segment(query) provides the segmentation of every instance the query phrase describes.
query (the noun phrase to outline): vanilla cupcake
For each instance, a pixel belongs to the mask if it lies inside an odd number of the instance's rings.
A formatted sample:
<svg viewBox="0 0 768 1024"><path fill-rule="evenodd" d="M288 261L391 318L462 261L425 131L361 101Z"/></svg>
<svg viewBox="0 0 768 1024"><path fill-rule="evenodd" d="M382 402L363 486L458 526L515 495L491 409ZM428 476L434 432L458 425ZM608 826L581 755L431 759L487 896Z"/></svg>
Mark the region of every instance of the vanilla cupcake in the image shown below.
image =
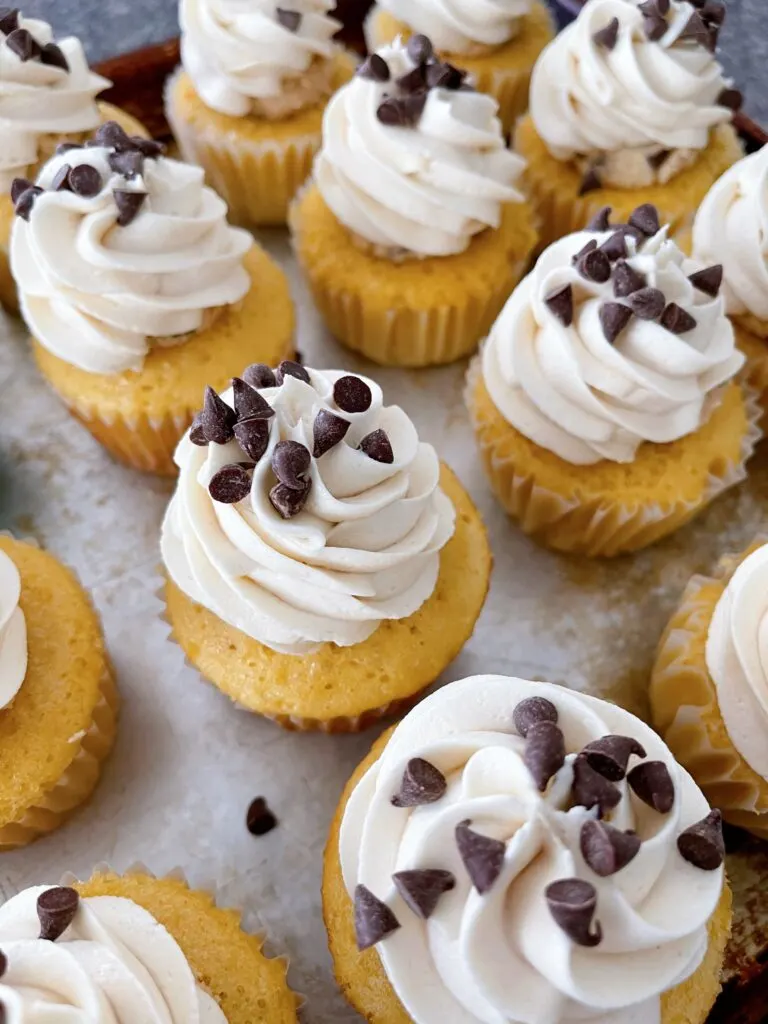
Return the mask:
<svg viewBox="0 0 768 1024"><path fill-rule="evenodd" d="M325 919L336 976L347 999L366 1020L398 1024L477 1024L492 1021L610 1024L703 1024L716 998L731 919L731 896L725 877L721 819L657 735L639 719L613 704L557 686L498 676L477 676L450 684L429 697L378 742L347 785L333 824L325 856L323 890Z"/></svg>
<svg viewBox="0 0 768 1024"><path fill-rule="evenodd" d="M276 361L291 352L294 317L286 276L248 234L227 224L225 203L204 183L202 169L163 157L159 143L128 137L116 123L103 126L86 148L70 146L47 163L33 187L27 180L14 183L15 219L11 248L12 270L19 289L22 312L33 337L35 357L41 372L71 411L113 455L138 469L173 474L173 449L192 419L207 381L223 388L249 359Z"/></svg>
<svg viewBox="0 0 768 1024"><path fill-rule="evenodd" d="M469 373L467 400L486 469L499 500L522 528L544 544L566 552L610 556L639 549L681 527L717 495L744 477L744 465L758 437L759 406L749 386L735 378L744 362L713 280L713 270L687 259L659 224L657 210L646 204L631 213L629 224L609 226L609 210L603 210L588 228L552 244L510 298Z"/></svg>
<svg viewBox="0 0 768 1024"><path fill-rule="evenodd" d="M459 62L471 77L472 83L478 90L492 95L499 103L499 116L506 135L512 130L519 116L527 110L531 72L538 57L553 35L552 17L546 4L538 0L490 0L480 3L474 0L380 0L367 18L365 29L369 51L374 51L400 37L408 39L414 33L428 34L442 59Z"/></svg>
<svg viewBox="0 0 768 1024"><path fill-rule="evenodd" d="M313 179L296 200L290 217L296 254L308 277L314 298L331 331L347 346L384 365L423 366L451 362L473 351L523 271L537 238L531 211L515 186L524 164L505 147L495 100L464 85L465 73L436 60L426 36L413 36L406 47L398 42L369 57L355 78L332 97L324 117L323 146L314 166Z"/></svg>
<svg viewBox="0 0 768 1024"><path fill-rule="evenodd" d="M609 204L622 219L640 202L652 202L675 233L690 226L695 210L715 180L743 154L730 120L741 99L714 56L719 28L726 14L723 3L692 4L684 0L653 0L640 4L623 0L588 0L577 19L555 38L538 60L531 82L530 115L520 122L515 139L516 148L527 159L526 183L543 224L542 233L546 243L578 229L601 207Z"/></svg>
<svg viewBox="0 0 768 1024"><path fill-rule="evenodd" d="M182 68L169 80L166 92L166 114L184 159L204 167L209 184L228 202L231 219L248 227L285 224L289 203L307 177L320 144L323 112L330 95L353 75L354 61L335 44L332 37L341 25L328 14L334 6L333 0L290 0L289 8L274 0L256 0L245 5L239 0L179 0Z"/></svg>
<svg viewBox="0 0 768 1024"><path fill-rule="evenodd" d="M420 441L409 416L399 407L385 405L380 387L367 378L285 362L274 372L264 365L250 366L221 397L208 388L203 412L177 450L179 481L162 526L161 552L167 575L167 616L175 638L199 673L238 703L289 728L353 731L411 704L457 654L471 633L487 593L491 557L484 527L467 493L429 445Z"/></svg>

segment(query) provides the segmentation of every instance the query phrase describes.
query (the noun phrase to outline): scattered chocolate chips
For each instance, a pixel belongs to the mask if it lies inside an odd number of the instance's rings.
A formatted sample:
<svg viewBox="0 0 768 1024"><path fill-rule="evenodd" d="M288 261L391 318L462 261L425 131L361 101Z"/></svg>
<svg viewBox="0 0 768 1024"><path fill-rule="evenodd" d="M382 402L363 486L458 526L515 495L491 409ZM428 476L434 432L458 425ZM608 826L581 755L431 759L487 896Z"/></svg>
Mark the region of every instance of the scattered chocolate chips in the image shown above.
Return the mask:
<svg viewBox="0 0 768 1024"><path fill-rule="evenodd" d="M262 362L248 366L243 373L242 378L250 386L258 389L275 387L277 383L275 375L271 368Z"/></svg>
<svg viewBox="0 0 768 1024"><path fill-rule="evenodd" d="M155 158L165 153L166 148L165 144L157 140L145 138L141 136L129 136L129 144L146 158Z"/></svg>
<svg viewBox="0 0 768 1024"><path fill-rule="evenodd" d="M716 870L722 865L725 857L725 847L722 826L722 816L718 810L712 810L705 818L683 831L679 837L677 845L681 856L695 867L708 871Z"/></svg>
<svg viewBox="0 0 768 1024"><path fill-rule="evenodd" d="M604 206L595 213L586 226L585 230L595 232L604 232L610 230L610 215L613 209L609 206Z"/></svg>
<svg viewBox="0 0 768 1024"><path fill-rule="evenodd" d="M463 863L477 892L481 895L490 890L501 873L506 846L503 842L477 833L470 828L471 822L468 818L456 826L455 835L458 849Z"/></svg>
<svg viewBox="0 0 768 1024"><path fill-rule="evenodd" d="M261 797L257 797L251 803L248 808L246 818L246 826L249 833L255 836L261 836L265 835L274 829L278 823L275 816L269 807L265 798Z"/></svg>
<svg viewBox="0 0 768 1024"><path fill-rule="evenodd" d="M274 414L274 410L255 388L242 379L235 376L232 380L234 407L238 418L243 420L252 418L261 419L270 419Z"/></svg>
<svg viewBox="0 0 768 1024"><path fill-rule="evenodd" d="M313 436L314 440L313 455L317 460L342 441L348 431L350 424L348 420L342 418L327 410L319 410L313 425Z"/></svg>
<svg viewBox="0 0 768 1024"><path fill-rule="evenodd" d="M67 59L60 46L53 42L49 42L42 47L39 58L41 63L45 65L56 67L68 73L70 69Z"/></svg>
<svg viewBox="0 0 768 1024"><path fill-rule="evenodd" d="M357 885L354 894L354 921L356 938L358 949L361 952L375 945L400 927L398 920L389 907L375 896L365 885Z"/></svg>
<svg viewBox="0 0 768 1024"><path fill-rule="evenodd" d="M59 169L53 179L51 185L51 189L56 192L61 191L72 190L69 181L69 175L71 168L69 164L64 164Z"/></svg>
<svg viewBox="0 0 768 1024"><path fill-rule="evenodd" d="M603 251L599 249L593 249L582 256L576 264L576 268L580 275L587 280L597 283L603 283L609 280L611 273L610 261Z"/></svg>
<svg viewBox="0 0 768 1024"><path fill-rule="evenodd" d="M717 105L725 107L735 112L742 108L744 100L743 93L735 88L729 87L723 89L718 96L716 101Z"/></svg>
<svg viewBox="0 0 768 1024"><path fill-rule="evenodd" d="M386 433L383 429L376 429L362 438L358 447L361 451L374 461L385 464L392 464L394 461L394 453L389 439Z"/></svg>
<svg viewBox="0 0 768 1024"><path fill-rule="evenodd" d="M726 16L726 10L724 5L716 0L705 0L705 2L701 7L701 14L705 21L720 26L724 23Z"/></svg>
<svg viewBox="0 0 768 1024"><path fill-rule="evenodd" d="M660 16L664 17L669 12L669 0L666 0L666 9L662 9L662 4L654 0L645 0L645 2L639 4L638 6L641 13L647 17Z"/></svg>
<svg viewBox="0 0 768 1024"><path fill-rule="evenodd" d="M523 760L540 792L544 792L550 780L565 763L565 745L562 730L551 721L539 721L530 725L527 732Z"/></svg>
<svg viewBox="0 0 768 1024"><path fill-rule="evenodd" d="M643 22L643 30L647 39L652 42L657 42L663 37L668 28L667 23L663 17L656 11L645 16Z"/></svg>
<svg viewBox="0 0 768 1024"><path fill-rule="evenodd" d="M536 696L519 701L513 712L513 723L520 736L526 738L531 727L537 723L546 722L556 724L558 720L558 713L554 704L546 698Z"/></svg>
<svg viewBox="0 0 768 1024"><path fill-rule="evenodd" d="M9 33L5 41L9 49L18 57L22 63L39 56L40 52L40 47L30 32L23 28L17 28Z"/></svg>
<svg viewBox="0 0 768 1024"><path fill-rule="evenodd" d="M279 364L275 373L275 381L277 385L282 385L286 376L292 376L308 384L310 383L310 377L308 372L299 362L291 360L283 360Z"/></svg>
<svg viewBox="0 0 768 1024"><path fill-rule="evenodd" d="M396 84L399 89L407 93L420 93L426 89L425 65L418 65L404 75L397 79Z"/></svg>
<svg viewBox="0 0 768 1024"><path fill-rule="evenodd" d="M650 202L639 206L632 212L629 218L629 225L638 229L645 237L651 237L660 231L660 224L658 210Z"/></svg>
<svg viewBox="0 0 768 1024"><path fill-rule="evenodd" d="M298 31L301 25L303 18L302 12L277 7L276 10L276 16L278 23L289 31L294 33Z"/></svg>
<svg viewBox="0 0 768 1024"><path fill-rule="evenodd" d="M113 195L118 211L117 224L122 227L128 226L137 216L143 204L147 197L146 193L142 192L113 189Z"/></svg>
<svg viewBox="0 0 768 1024"><path fill-rule="evenodd" d="M627 780L631 788L638 798L659 813L666 814L673 808L675 796L674 786L669 772L665 763L661 761L645 761L632 769L627 776Z"/></svg>
<svg viewBox="0 0 768 1024"><path fill-rule="evenodd" d="M575 759L573 763L573 777L572 796L575 804L590 809L597 806L601 818L618 805L621 799L621 791L591 766L585 755L581 753Z"/></svg>
<svg viewBox="0 0 768 1024"><path fill-rule="evenodd" d="M695 288L713 298L717 297L721 288L723 277L723 265L717 264L693 273L687 278Z"/></svg>
<svg viewBox="0 0 768 1024"><path fill-rule="evenodd" d="M632 861L640 850L641 842L637 834L631 831L625 832L615 828L609 824L591 819L583 824L580 834L580 849L586 863L599 877L608 877L616 873Z"/></svg>
<svg viewBox="0 0 768 1024"><path fill-rule="evenodd" d="M34 187L34 183L28 179L22 177L18 177L13 179L10 190L11 201L15 204L23 193L30 188Z"/></svg>
<svg viewBox="0 0 768 1024"><path fill-rule="evenodd" d="M361 413L366 411L370 408L372 401L372 394L370 388L361 378L351 375L340 377L335 383L333 389L334 400L339 409L348 413Z"/></svg>
<svg viewBox="0 0 768 1024"><path fill-rule="evenodd" d="M72 922L77 912L79 904L79 896L76 890L70 887L55 887L42 892L37 900L37 914L40 924L40 939L54 941L62 935Z"/></svg>
<svg viewBox="0 0 768 1024"><path fill-rule="evenodd" d="M238 464L228 464L216 472L211 479L208 487L209 493L213 499L223 504L234 504L246 498L250 492L251 482L251 477L247 470Z"/></svg>
<svg viewBox="0 0 768 1024"><path fill-rule="evenodd" d="M398 793L391 798L391 803L397 807L414 807L434 803L443 797L447 789L447 783L444 774L430 762L422 758L412 758L406 766Z"/></svg>
<svg viewBox="0 0 768 1024"><path fill-rule="evenodd" d="M614 262L627 256L626 233L620 230L613 233L598 249L606 255L610 262Z"/></svg>
<svg viewBox="0 0 768 1024"><path fill-rule="evenodd" d="M606 26L593 34L592 38L595 44L611 51L615 48L617 42L619 29L619 19L615 16Z"/></svg>
<svg viewBox="0 0 768 1024"><path fill-rule="evenodd" d="M88 164L81 164L71 168L69 175L69 186L74 193L84 198L92 198L99 194L103 186L102 176L96 168Z"/></svg>
<svg viewBox="0 0 768 1024"><path fill-rule="evenodd" d="M583 248L572 257L571 261L574 266L587 254L597 249L599 245L595 239L592 239L587 242Z"/></svg>
<svg viewBox="0 0 768 1024"><path fill-rule="evenodd" d="M599 308L599 317L604 336L609 343L613 344L632 318L632 310L624 304L612 302L606 302Z"/></svg>
<svg viewBox="0 0 768 1024"><path fill-rule="evenodd" d="M708 49L713 49L711 31L698 11L693 11L688 21L678 36L679 41L691 40L704 46Z"/></svg>
<svg viewBox="0 0 768 1024"><path fill-rule="evenodd" d="M0 30L4 35L8 35L18 28L19 9L5 6L0 7Z"/></svg>
<svg viewBox="0 0 768 1024"><path fill-rule="evenodd" d="M283 519L291 519L300 513L306 505L311 488L311 480L307 480L305 485L301 490L290 488L281 482L277 484L269 491L269 498L272 505Z"/></svg>
<svg viewBox="0 0 768 1024"><path fill-rule="evenodd" d="M230 441L233 436L233 428L237 419L235 411L227 405L211 387L207 386L205 390L204 404L201 416L201 422L204 435L209 442L224 444Z"/></svg>
<svg viewBox="0 0 768 1024"><path fill-rule="evenodd" d="M377 118L382 124L392 127L413 127L418 123L426 103L427 95L426 91L419 93L415 93L401 97L386 97L377 108Z"/></svg>
<svg viewBox="0 0 768 1024"><path fill-rule="evenodd" d="M113 149L120 151L131 149L133 145L130 138L122 127L116 121L108 121L98 127L92 137L85 145L93 147L103 147Z"/></svg>
<svg viewBox="0 0 768 1024"><path fill-rule="evenodd" d="M393 875L393 881L401 897L412 912L422 920L427 920L435 910L441 896L455 888L455 878L450 871L436 869L402 871Z"/></svg>
<svg viewBox="0 0 768 1024"><path fill-rule="evenodd" d="M602 187L601 180L595 167L590 167L583 176L579 191L579 196L585 195Z"/></svg>
<svg viewBox="0 0 768 1024"><path fill-rule="evenodd" d="M119 152L110 152L108 156L108 163L111 170L130 180L143 173L144 158L143 154L137 150L126 150Z"/></svg>
<svg viewBox="0 0 768 1024"><path fill-rule="evenodd" d="M602 941L602 930L600 924L596 922L593 929L592 923L597 904L597 892L594 885L579 878L561 879L551 884L545 889L545 897L551 914L555 921L568 937L578 945L585 947L594 947Z"/></svg>
<svg viewBox="0 0 768 1024"><path fill-rule="evenodd" d="M425 80L428 88L441 88L455 91L461 88L467 76L466 72L447 62L439 62L426 65L424 69Z"/></svg>
<svg viewBox="0 0 768 1024"><path fill-rule="evenodd" d="M614 782L620 781L625 777L629 759L633 755L643 758L647 756L645 750L640 743L631 737L610 734L591 742L584 747L582 753L592 768L608 780Z"/></svg>
<svg viewBox="0 0 768 1024"><path fill-rule="evenodd" d="M618 298L625 298L642 288L646 287L646 280L644 276L624 260L619 260L616 265L613 272L613 287L614 295Z"/></svg>
<svg viewBox="0 0 768 1024"><path fill-rule="evenodd" d="M273 471L279 482L292 489L297 490L304 488L307 482L307 475L311 465L312 456L308 449L301 443L293 440L280 440L274 448L271 462Z"/></svg>
<svg viewBox="0 0 768 1024"><path fill-rule="evenodd" d="M356 73L363 78L381 83L387 82L391 75L389 67L386 61L379 55L374 53L364 60L359 66Z"/></svg>
<svg viewBox="0 0 768 1024"><path fill-rule="evenodd" d="M681 335L692 330L697 326L697 322L694 317L681 307L672 301L666 306L661 317L661 323L667 330L676 335Z"/></svg>
<svg viewBox="0 0 768 1024"><path fill-rule="evenodd" d="M269 429L268 420L263 417L253 417L238 421L233 428L235 438L243 451L255 462L259 461L267 451L269 440Z"/></svg>
<svg viewBox="0 0 768 1024"><path fill-rule="evenodd" d="M665 296L659 289L651 287L644 287L630 294L627 299L627 303L638 318L648 320L658 320L664 311L666 303Z"/></svg>
<svg viewBox="0 0 768 1024"><path fill-rule="evenodd" d="M562 288L545 299L545 304L557 319L565 326L570 326L573 320L573 297L571 284L567 284Z"/></svg>
<svg viewBox="0 0 768 1024"><path fill-rule="evenodd" d="M190 441L194 444L201 447L206 447L209 443L205 435L202 424L202 416L199 412L195 416L190 427L189 436Z"/></svg>
<svg viewBox="0 0 768 1024"><path fill-rule="evenodd" d="M28 221L35 202L38 196L42 194L44 190L38 186L34 185L21 192L15 203L15 215L21 217L23 220Z"/></svg>
<svg viewBox="0 0 768 1024"><path fill-rule="evenodd" d="M411 60L418 64L423 64L430 60L433 56L433 46L428 37L422 34L414 34L408 41L406 47L406 51Z"/></svg>

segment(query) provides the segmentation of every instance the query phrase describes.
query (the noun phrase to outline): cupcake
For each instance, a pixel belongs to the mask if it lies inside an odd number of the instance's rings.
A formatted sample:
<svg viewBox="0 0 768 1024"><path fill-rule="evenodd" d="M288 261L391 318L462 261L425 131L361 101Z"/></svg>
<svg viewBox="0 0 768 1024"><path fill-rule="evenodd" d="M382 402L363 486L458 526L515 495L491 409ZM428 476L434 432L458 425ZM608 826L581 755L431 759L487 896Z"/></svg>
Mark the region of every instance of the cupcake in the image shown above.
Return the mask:
<svg viewBox="0 0 768 1024"><path fill-rule="evenodd" d="M367 49L374 51L400 37L409 38L414 34L428 34L441 58L461 65L471 77L472 84L480 91L492 95L499 104L499 115L505 135L511 132L517 120L528 109L528 95L532 69L541 52L553 37L552 17L546 4L538 0L493 0L479 4L474 0L436 0L379 0L366 21Z"/></svg>
<svg viewBox="0 0 768 1024"><path fill-rule="evenodd" d="M622 219L640 202L651 201L675 232L690 226L695 210L717 178L743 154L730 119L741 101L714 55L719 28L725 16L724 5L713 0L703 5L677 0L653 0L639 4L622 0L588 0L578 18L554 39L538 61L531 80L530 113L518 126L514 144L527 161L526 182L542 222L542 234L546 244L581 227L601 206L610 205Z"/></svg>
<svg viewBox="0 0 768 1024"><path fill-rule="evenodd" d="M143 871L121 876L98 869L89 881L65 886L36 886L24 890L0 907L0 947L3 969L0 979L0 1000L10 1023L24 1020L165 1021L177 1024L295 1024L297 1000L287 987L285 961L268 959L262 951L262 940L243 931L237 911L219 909L207 893L192 890L178 878L155 879Z"/></svg>
<svg viewBox="0 0 768 1024"><path fill-rule="evenodd" d="M662 637L652 678L650 695L654 722L675 754L727 820L768 839L768 701L768 544L762 536L740 555L723 557L712 577L695 576L689 584Z"/></svg>
<svg viewBox="0 0 768 1024"><path fill-rule="evenodd" d="M23 17L16 8L2 7L0 11L0 302L11 311L18 311L16 291L9 267L8 250L13 213L10 188L14 178L34 178L42 165L52 156L58 143L66 139L83 139L102 123L111 120L118 121L129 134L146 135L144 127L128 114L109 104L97 102L96 97L112 83L89 70L82 44L72 36L55 42L51 26L45 21Z"/></svg>
<svg viewBox="0 0 768 1024"><path fill-rule="evenodd" d="M487 594L491 557L483 524L467 493L429 444L420 441L410 418L399 406L385 406L381 389L371 380L337 371L311 370L286 360L274 372L264 365L251 365L223 396L208 388L202 414L177 448L179 482L163 522L161 548L166 574L167 617L175 639L198 672L237 703L293 729L348 733L410 705L455 657L471 633Z"/></svg>
<svg viewBox="0 0 768 1024"><path fill-rule="evenodd" d="M166 88L166 114L184 159L204 167L209 184L228 202L231 219L248 227L285 224L289 203L306 179L320 145L323 113L329 96L353 75L354 61L331 39L341 24L329 16L334 0L290 0L290 8L270 0L259 0L245 5L239 0L180 0L182 64Z"/></svg>
<svg viewBox="0 0 768 1024"><path fill-rule="evenodd" d="M0 851L18 848L59 827L73 811L90 797L99 779L102 763L113 747L119 702L98 618L76 578L51 555L27 543L0 534L0 772Z"/></svg>
<svg viewBox="0 0 768 1024"><path fill-rule="evenodd" d="M383 365L424 366L450 362L473 352L523 271L537 238L530 209L514 185L524 164L505 147L494 99L465 87L465 73L435 59L426 36L414 36L405 47L399 41L368 58L352 81L333 96L324 117L323 146L314 166L313 179L295 201L290 217L296 254L308 277L314 298L331 331L346 345Z"/></svg>
<svg viewBox="0 0 768 1024"><path fill-rule="evenodd" d="M19 289L22 312L33 337L35 358L42 374L72 412L115 457L136 468L164 474L175 473L172 456L177 442L189 425L208 381L221 388L250 359L277 361L291 352L294 317L286 276L245 231L227 225L225 203L204 183L202 169L163 157L158 143L128 137L116 123L103 126L86 148L70 147L46 163L35 186L16 181L14 191L16 216L11 245L12 270Z"/></svg>
<svg viewBox="0 0 768 1024"><path fill-rule="evenodd" d="M612 556L642 548L684 525L717 495L746 476L744 466L759 436L759 407L752 389L736 377L744 362L713 280L713 269L688 260L659 224L657 210L647 204L633 211L627 224L610 226L607 208L584 230L561 239L544 251L532 273L514 291L470 370L466 396L483 460L497 497L526 533L554 549L593 556Z"/></svg>
<svg viewBox="0 0 768 1024"><path fill-rule="evenodd" d="M720 973L731 920L731 900L723 869L724 849L720 817L652 729L616 705L553 685L500 676L477 676L450 684L429 697L380 740L351 779L343 795L326 849L323 889L324 911L336 976L348 1001L368 1020L389 1024L504 1021L609 1024L703 1024L720 988Z"/></svg>

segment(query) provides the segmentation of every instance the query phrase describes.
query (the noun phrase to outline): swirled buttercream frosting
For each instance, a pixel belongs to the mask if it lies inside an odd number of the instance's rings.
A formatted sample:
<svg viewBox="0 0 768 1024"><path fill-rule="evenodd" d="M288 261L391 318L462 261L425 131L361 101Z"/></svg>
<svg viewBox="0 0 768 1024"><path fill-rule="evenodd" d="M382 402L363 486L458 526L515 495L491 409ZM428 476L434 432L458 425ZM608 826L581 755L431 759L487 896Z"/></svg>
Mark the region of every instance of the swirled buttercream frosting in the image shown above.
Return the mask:
<svg viewBox="0 0 768 1024"><path fill-rule="evenodd" d="M26 622L24 613L20 606L21 582L18 570L11 558L0 550L0 708L8 706L21 688L26 674L28 658Z"/></svg>

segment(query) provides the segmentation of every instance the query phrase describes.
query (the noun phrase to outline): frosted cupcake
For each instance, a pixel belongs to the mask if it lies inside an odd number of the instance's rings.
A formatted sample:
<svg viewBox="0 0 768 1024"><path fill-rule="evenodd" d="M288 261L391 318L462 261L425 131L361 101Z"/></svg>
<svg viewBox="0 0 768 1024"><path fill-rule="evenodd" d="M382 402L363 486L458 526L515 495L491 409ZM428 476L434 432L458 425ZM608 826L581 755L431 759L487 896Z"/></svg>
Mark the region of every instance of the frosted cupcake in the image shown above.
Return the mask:
<svg viewBox="0 0 768 1024"><path fill-rule="evenodd" d="M515 186L524 164L505 147L494 99L465 87L465 73L434 58L431 43L423 36L413 36L406 47L398 42L371 56L329 103L324 119L323 146L314 166L313 179L296 200L290 215L296 253L308 277L316 303L334 335L347 346L384 365L425 366L453 361L473 351L523 271L536 239L531 211Z"/></svg>
<svg viewBox="0 0 768 1024"><path fill-rule="evenodd" d="M490 0L479 4L474 0L379 0L366 21L366 34L369 51L374 51L400 37L408 39L414 33L428 34L442 59L461 64L478 90L492 95L499 103L499 115L505 135L510 133L519 116L527 110L531 72L538 57L553 35L552 17L547 6L539 0Z"/></svg>
<svg viewBox="0 0 768 1024"><path fill-rule="evenodd" d="M45 21L23 17L16 8L2 7L0 11L0 302L12 311L17 309L16 291L8 266L8 247L14 211L9 192L13 179L21 177L34 178L42 164L51 156L60 141L90 133L106 120L117 120L131 134L146 135L144 128L129 115L109 104L97 102L97 95L112 85L108 80L90 71L80 41L72 36L55 41L51 26Z"/></svg>
<svg viewBox="0 0 768 1024"><path fill-rule="evenodd" d="M510 298L469 374L467 400L486 469L499 500L523 529L548 546L568 552L608 556L639 549L681 527L717 495L744 477L744 466L759 435L759 409L753 391L736 377L744 362L713 279L713 269L688 260L660 226L656 209L646 204L630 214L629 224L610 226L608 209L602 211L588 228L552 244Z"/></svg>
<svg viewBox="0 0 768 1024"><path fill-rule="evenodd" d="M725 6L713 0L703 5L675 0L653 0L640 4L623 0L588 0L578 18L547 47L536 65L531 82L530 113L518 126L514 145L527 161L526 183L543 224L542 233L546 243L581 227L601 207L609 204L622 219L641 201L652 202L675 233L690 226L695 210L717 178L743 154L730 120L742 97L725 77L714 54L719 28L725 16Z"/></svg>
<svg viewBox="0 0 768 1024"><path fill-rule="evenodd" d="M278 360L291 352L294 317L286 276L246 232L227 224L225 203L204 184L202 169L165 158L158 143L131 139L113 122L101 128L86 148L70 147L47 162L34 186L25 181L14 183L15 219L11 250L12 269L19 289L22 312L33 337L35 357L40 370L71 411L112 454L133 467L159 473L174 473L173 450L192 419L207 381L221 388L250 359Z"/></svg>
<svg viewBox="0 0 768 1024"><path fill-rule="evenodd" d="M228 203L232 219L246 226L285 224L289 202L306 179L320 144L323 112L329 96L353 74L354 63L331 39L341 24L329 16L334 0L289 0L288 8L273 0L258 0L245 4L240 0L180 0L182 67L167 83L166 114L184 158L205 168L208 181Z"/></svg>
<svg viewBox="0 0 768 1024"><path fill-rule="evenodd" d="M724 556L712 577L696 576L691 580L661 640L650 691L654 723L677 756L728 820L768 839L768 619L768 544L763 536L738 556Z"/></svg>
<svg viewBox="0 0 768 1024"><path fill-rule="evenodd" d="M468 495L431 446L420 441L410 419L400 407L385 405L380 387L366 378L284 362L274 372L264 365L250 366L223 396L208 388L202 415L178 447L179 482L163 523L161 549L167 576L167 615L175 638L199 673L238 703L289 728L353 731L411 704L454 658L470 635L486 596L491 558L484 527Z"/></svg>
<svg viewBox="0 0 768 1024"><path fill-rule="evenodd" d="M490 1021L610 1024L703 1024L717 996L731 917L731 899L723 869L724 849L720 817L657 735L641 721L615 705L559 687L498 676L477 676L450 684L428 698L379 741L346 786L326 849L323 889L325 918L337 979L348 1000L366 1020L398 1024L479 1024Z"/></svg>

